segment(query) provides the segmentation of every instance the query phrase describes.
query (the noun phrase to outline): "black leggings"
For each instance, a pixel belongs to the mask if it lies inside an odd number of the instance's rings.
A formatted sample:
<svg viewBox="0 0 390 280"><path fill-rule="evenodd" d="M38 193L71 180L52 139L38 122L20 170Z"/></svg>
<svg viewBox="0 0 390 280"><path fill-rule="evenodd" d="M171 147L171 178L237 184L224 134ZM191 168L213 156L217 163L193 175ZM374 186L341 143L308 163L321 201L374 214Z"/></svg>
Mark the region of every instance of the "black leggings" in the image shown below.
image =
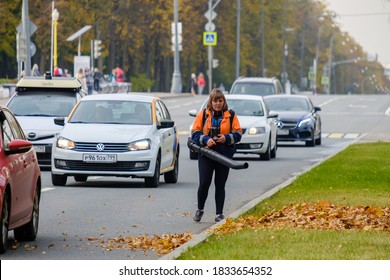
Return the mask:
<svg viewBox="0 0 390 280"><path fill-rule="evenodd" d="M227 180L229 173L229 168L222 164L203 156L200 156L198 161L199 175L199 186L197 194L198 200L198 209L203 210L207 198L213 175L215 170L215 179L214 177L215 190L216 214L222 214L224 205L225 197L225 184Z"/></svg>

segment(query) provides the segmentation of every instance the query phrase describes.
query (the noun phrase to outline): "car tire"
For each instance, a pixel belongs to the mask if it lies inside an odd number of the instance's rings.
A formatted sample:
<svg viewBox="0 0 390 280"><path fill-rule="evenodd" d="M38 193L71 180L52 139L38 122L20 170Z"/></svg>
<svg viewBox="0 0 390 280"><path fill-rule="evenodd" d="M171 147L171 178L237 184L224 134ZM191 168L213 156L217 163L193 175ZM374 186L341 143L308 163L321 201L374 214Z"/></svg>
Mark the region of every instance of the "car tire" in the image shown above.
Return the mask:
<svg viewBox="0 0 390 280"><path fill-rule="evenodd" d="M269 140L266 152L261 154L260 155L260 160L262 160L266 161L270 160L271 156L271 139L269 139Z"/></svg>
<svg viewBox="0 0 390 280"><path fill-rule="evenodd" d="M8 242L8 237L9 217L9 208L8 203L9 203L8 199L8 195L7 190L4 194L4 196L2 206L2 210L0 220L1 225L0 238L0 253L2 254L6 251Z"/></svg>
<svg viewBox="0 0 390 280"><path fill-rule="evenodd" d="M159 154L156 160L155 171L153 177L145 177L145 186L149 188L156 188L159 186L160 172L160 154Z"/></svg>
<svg viewBox="0 0 390 280"><path fill-rule="evenodd" d="M311 140L305 142L305 145L308 147L314 147L315 145L315 136L313 131L312 133Z"/></svg>
<svg viewBox="0 0 390 280"><path fill-rule="evenodd" d="M315 140L315 145L321 145L322 140L321 137L322 139L321 133L321 131L319 134L319 138Z"/></svg>
<svg viewBox="0 0 390 280"><path fill-rule="evenodd" d="M175 183L178 181L179 167L179 152L178 150L175 156L174 162L174 166L173 170L170 171L166 173L164 173L164 179L165 183Z"/></svg>
<svg viewBox="0 0 390 280"><path fill-rule="evenodd" d="M65 186L67 181L67 176L65 175L57 175L52 173L51 175L52 183L55 186Z"/></svg>
<svg viewBox="0 0 390 280"><path fill-rule="evenodd" d="M88 178L88 176L86 175L75 175L74 178L75 181L78 182L86 182Z"/></svg>
<svg viewBox="0 0 390 280"><path fill-rule="evenodd" d="M31 220L26 224L18 228L14 228L14 236L16 240L21 241L33 241L36 239L38 231L39 219L39 203L40 199L38 191L38 186L35 191Z"/></svg>
<svg viewBox="0 0 390 280"><path fill-rule="evenodd" d="M277 142L276 140L275 145L273 149L271 149L271 155L270 153L271 158L276 158L277 146Z"/></svg>

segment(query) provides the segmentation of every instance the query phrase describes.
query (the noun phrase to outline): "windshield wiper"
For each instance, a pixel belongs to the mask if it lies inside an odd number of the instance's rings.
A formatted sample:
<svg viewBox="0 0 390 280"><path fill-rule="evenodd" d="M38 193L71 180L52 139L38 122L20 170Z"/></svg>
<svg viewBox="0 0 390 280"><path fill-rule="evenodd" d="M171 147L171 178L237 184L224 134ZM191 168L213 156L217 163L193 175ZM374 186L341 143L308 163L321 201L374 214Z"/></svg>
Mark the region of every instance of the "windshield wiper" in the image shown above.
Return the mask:
<svg viewBox="0 0 390 280"><path fill-rule="evenodd" d="M53 117L56 115L41 114L22 114L24 115L20 114L21 115L17 114L17 116L40 116L49 117Z"/></svg>

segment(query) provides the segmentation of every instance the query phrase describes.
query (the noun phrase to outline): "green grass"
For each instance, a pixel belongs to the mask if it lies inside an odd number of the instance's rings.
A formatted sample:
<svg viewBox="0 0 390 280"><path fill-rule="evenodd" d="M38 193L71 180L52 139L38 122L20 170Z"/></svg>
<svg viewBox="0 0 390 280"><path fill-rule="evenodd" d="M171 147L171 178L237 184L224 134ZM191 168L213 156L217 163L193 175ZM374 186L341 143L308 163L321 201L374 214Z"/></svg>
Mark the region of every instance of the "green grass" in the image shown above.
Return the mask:
<svg viewBox="0 0 390 280"><path fill-rule="evenodd" d="M224 260L231 259L308 260L373 260L390 259L390 232L377 230L371 231L347 230L315 230L292 228L283 228L281 229L269 229L247 230L225 235L212 236L201 243L183 253L178 259L198 260L203 259ZM335 205L358 206L390 206L390 143L378 142L374 143L355 144L301 176L289 186L259 204L243 216L250 215L260 216L272 210L278 210L283 207L294 203L328 201Z"/></svg>

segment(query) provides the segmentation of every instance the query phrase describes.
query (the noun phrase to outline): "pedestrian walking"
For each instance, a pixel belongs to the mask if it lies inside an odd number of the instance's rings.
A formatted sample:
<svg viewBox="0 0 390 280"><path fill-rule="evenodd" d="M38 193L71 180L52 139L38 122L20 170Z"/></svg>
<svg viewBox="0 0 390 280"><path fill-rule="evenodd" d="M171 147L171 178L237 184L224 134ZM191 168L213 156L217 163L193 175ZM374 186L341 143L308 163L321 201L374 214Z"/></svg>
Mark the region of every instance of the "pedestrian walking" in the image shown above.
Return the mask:
<svg viewBox="0 0 390 280"><path fill-rule="evenodd" d="M191 137L196 144L202 147L210 148L227 157L232 158L236 150L235 144L241 140L242 130L237 117L233 110L228 110L228 106L224 94L218 89L213 89L210 94L206 109L199 112L196 117L192 126ZM225 186L229 173L229 167L228 167L201 154L198 155L199 185L197 195L198 208L193 218L194 221L199 222L204 214L204 209L209 189L214 175L216 214L215 221L218 222L224 219L223 211L225 198Z"/></svg>
<svg viewBox="0 0 390 280"><path fill-rule="evenodd" d="M198 94L203 94L203 91L206 85L206 84L203 73L201 72L200 72L197 79L198 90Z"/></svg>
<svg viewBox="0 0 390 280"><path fill-rule="evenodd" d="M93 92L93 88L94 80L91 72L89 68L90 67L85 67L85 73L84 71L85 78L88 94L89 95L91 95Z"/></svg>
<svg viewBox="0 0 390 280"><path fill-rule="evenodd" d="M40 76L40 73L38 64L34 64L31 71L33 77L34 76Z"/></svg>
<svg viewBox="0 0 390 280"><path fill-rule="evenodd" d="M93 76L94 82L94 90L98 92L100 91L100 81L102 77L102 75L98 68L96 68L95 67Z"/></svg>
<svg viewBox="0 0 390 280"><path fill-rule="evenodd" d="M198 88L197 81L195 73L192 73L191 76L191 93L193 96L197 94L198 94Z"/></svg>
<svg viewBox="0 0 390 280"><path fill-rule="evenodd" d="M78 72L76 77L82 84L83 89L87 89L86 84L86 82L83 69L81 67Z"/></svg>

